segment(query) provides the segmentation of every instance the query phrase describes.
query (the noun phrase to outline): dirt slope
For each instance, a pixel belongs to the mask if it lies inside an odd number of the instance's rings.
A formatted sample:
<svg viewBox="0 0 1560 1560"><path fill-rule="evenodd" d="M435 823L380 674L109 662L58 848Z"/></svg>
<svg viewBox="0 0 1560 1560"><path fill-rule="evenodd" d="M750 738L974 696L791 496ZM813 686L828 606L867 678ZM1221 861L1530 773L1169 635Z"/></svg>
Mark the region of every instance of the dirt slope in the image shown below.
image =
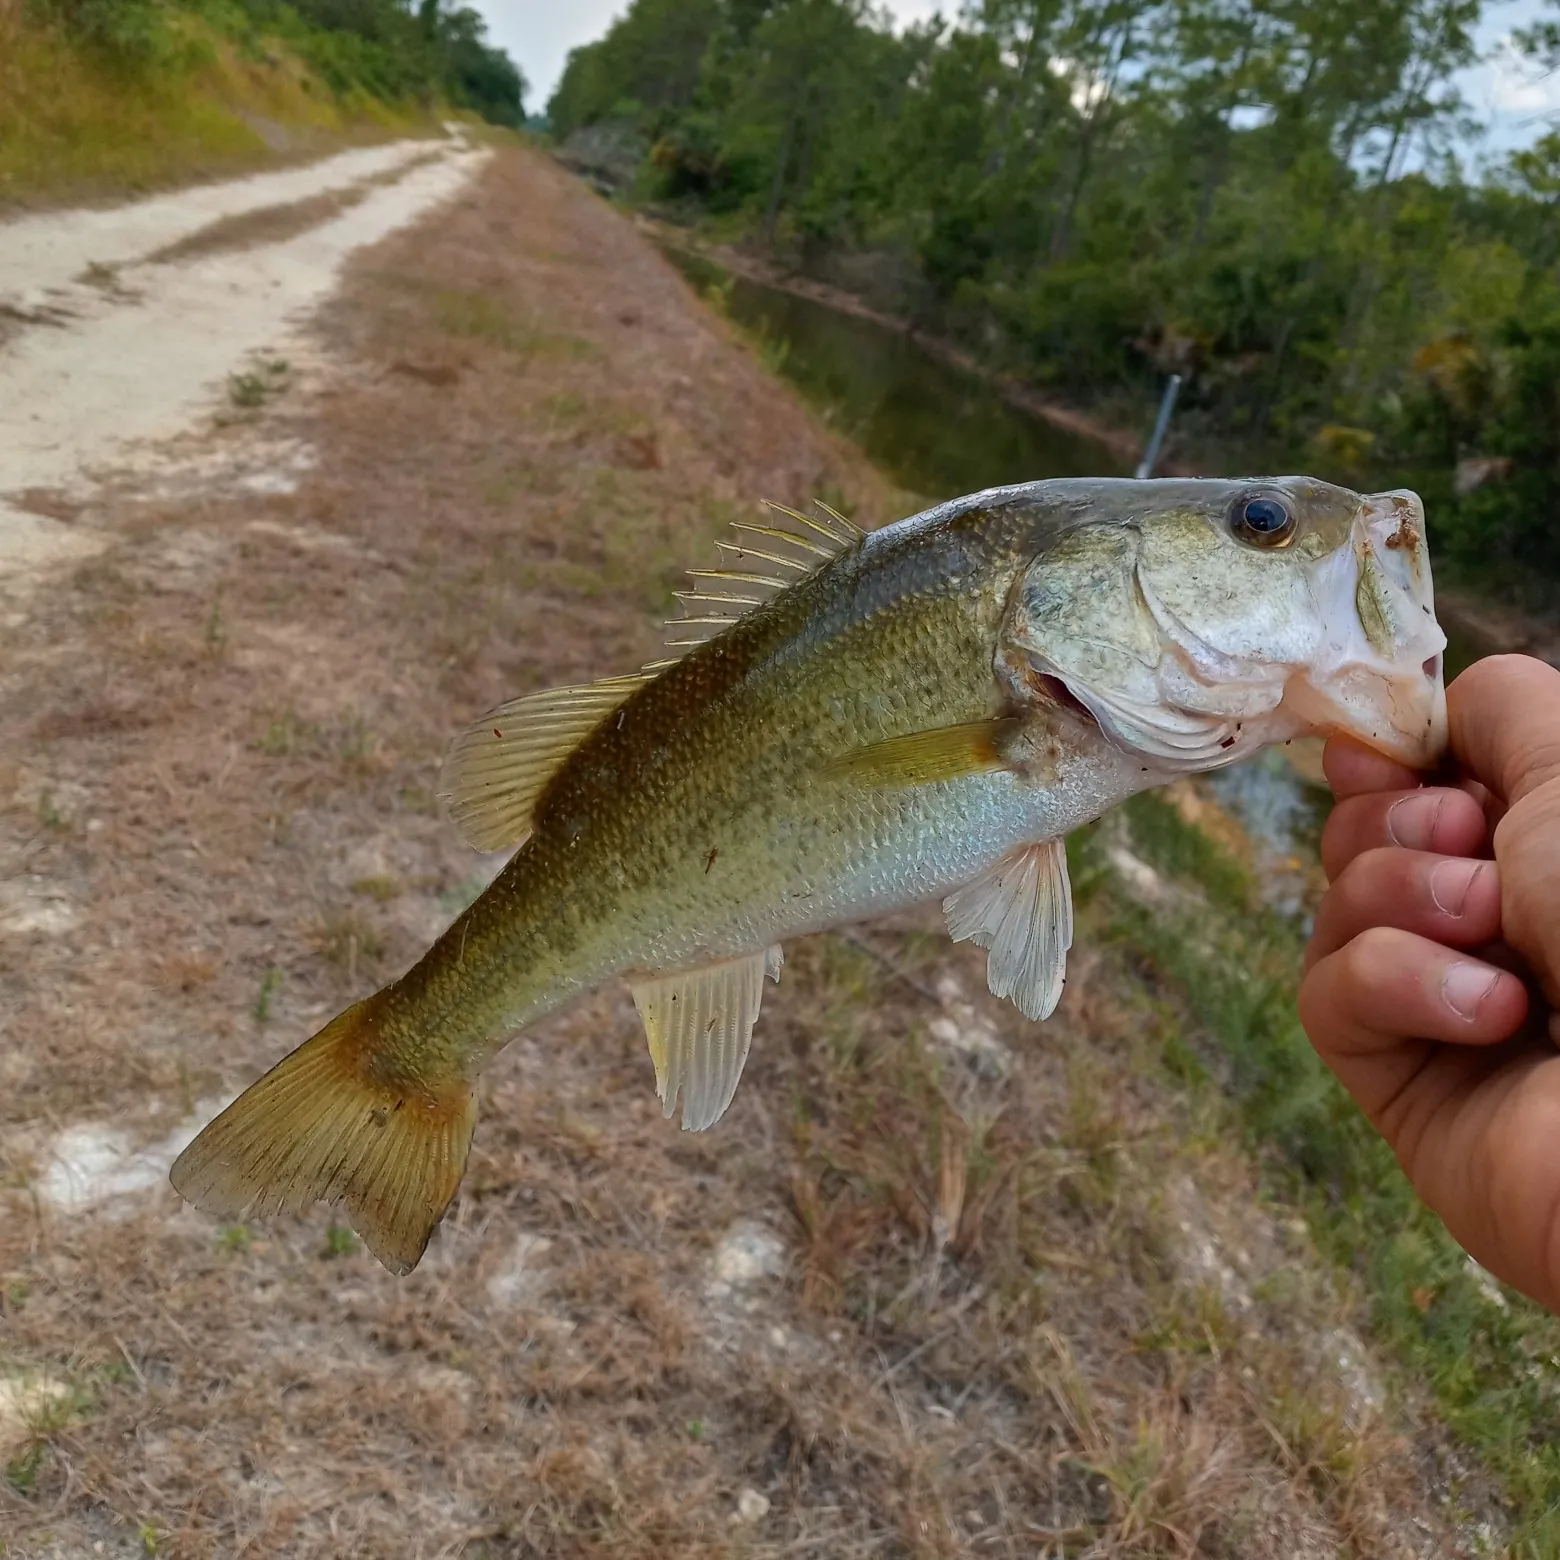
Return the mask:
<svg viewBox="0 0 1560 1560"><path fill-rule="evenodd" d="M933 915L798 945L767 1009L738 1101L717 1132L693 1138L662 1121L631 1001L611 989L527 1033L491 1069L468 1183L421 1269L397 1282L320 1216L260 1230L222 1229L178 1205L161 1172L196 1122L342 1004L403 968L496 867L461 848L430 795L439 755L460 720L515 692L634 667L655 652L677 573L710 557L710 537L761 496L799 504L816 493L874 523L897 512L896 496L773 381L627 223L537 155L506 153L435 219L362 253L311 330L309 362L84 498L32 496L102 543L95 556L0 584L0 1550L21 1556L1144 1555L1472 1554L1455 1505L1470 1489L1412 1403L1394 1404L1296 1223L1260 1206L1251 1165L1215 1141L1142 1059L1162 1016L1085 947L1059 1020L1039 1029L986 996L979 953L947 945Z"/></svg>

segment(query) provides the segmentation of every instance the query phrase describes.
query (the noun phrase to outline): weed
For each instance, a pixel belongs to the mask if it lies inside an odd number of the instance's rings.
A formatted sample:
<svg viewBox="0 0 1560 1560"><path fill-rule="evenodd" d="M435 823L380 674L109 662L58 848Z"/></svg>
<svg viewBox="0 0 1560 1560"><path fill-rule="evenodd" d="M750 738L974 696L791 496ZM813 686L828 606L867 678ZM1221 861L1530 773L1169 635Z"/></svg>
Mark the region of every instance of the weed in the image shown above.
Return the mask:
<svg viewBox="0 0 1560 1560"><path fill-rule="evenodd" d="M384 954L384 941L375 927L355 911L349 910L324 916L316 933L315 946L325 959L345 973L349 983L355 983L359 960L376 961Z"/></svg>
<svg viewBox="0 0 1560 1560"><path fill-rule="evenodd" d="M431 788L419 786L403 786L398 790L397 795L401 806L409 813L424 816L439 816L440 808L437 797Z"/></svg>
<svg viewBox="0 0 1560 1560"><path fill-rule="evenodd" d="M574 391L563 391L545 398L541 404L541 409L555 422L560 423L577 420L585 414L587 407L586 397Z"/></svg>
<svg viewBox="0 0 1560 1560"><path fill-rule="evenodd" d="M148 1522L141 1522L138 1527L138 1538L144 1555L150 1557L156 1556L162 1553L162 1535L154 1525Z"/></svg>
<svg viewBox="0 0 1560 1560"><path fill-rule="evenodd" d="M228 398L234 407L241 410L256 410L285 390L288 365L285 359L261 361L255 368L228 376Z"/></svg>
<svg viewBox="0 0 1560 1560"><path fill-rule="evenodd" d="M283 974L278 968L270 967L263 974L253 1010L253 1016L258 1025L263 1026L269 1022L273 1014L274 1003L283 983Z"/></svg>
<svg viewBox="0 0 1560 1560"><path fill-rule="evenodd" d="M317 729L301 721L290 707L270 720L264 732L253 745L255 750L268 757L285 757L294 755L307 743L312 743L318 736Z"/></svg>
<svg viewBox="0 0 1560 1560"><path fill-rule="evenodd" d="M224 1254L235 1255L248 1251L253 1239L251 1230L245 1224L224 1224L218 1235L219 1248Z"/></svg>
<svg viewBox="0 0 1560 1560"><path fill-rule="evenodd" d="M373 771L379 741L362 717L351 717L337 726L331 734L331 743L339 760L350 770L360 773Z"/></svg>
<svg viewBox="0 0 1560 1560"><path fill-rule="evenodd" d="M4 1479L19 1496L29 1497L36 1493L39 1473L48 1454L49 1444L46 1439L33 1437L5 1464Z"/></svg>
<svg viewBox="0 0 1560 1560"><path fill-rule="evenodd" d="M229 399L234 406L242 410L256 409L264 404L268 390L265 380L258 374L251 372L229 375L228 391Z"/></svg>
<svg viewBox="0 0 1560 1560"><path fill-rule="evenodd" d="M358 1249L358 1240L349 1228L339 1225L333 1221L328 1227L326 1232L323 1256L328 1260L343 1258L355 1254Z"/></svg>
<svg viewBox="0 0 1560 1560"><path fill-rule="evenodd" d="M222 592L219 588L213 600L207 619L204 632L204 645L207 656L213 660L222 660L227 652L229 640L227 624L222 608Z"/></svg>
<svg viewBox="0 0 1560 1560"><path fill-rule="evenodd" d="M90 1395L78 1386L44 1380L24 1393L21 1417L28 1434L26 1441L4 1467L4 1479L19 1496L30 1497L36 1493L40 1473L50 1452L51 1438L90 1407Z"/></svg>
<svg viewBox="0 0 1560 1560"><path fill-rule="evenodd" d="M39 793L36 810L40 824L46 829L52 832L66 832L69 828L69 818L56 802L52 791L45 789Z"/></svg>
<svg viewBox="0 0 1560 1560"><path fill-rule="evenodd" d="M473 290L446 289L436 295L435 306L438 322L445 331L458 338L479 341L508 351L529 355L542 338L538 331L515 316L506 302L489 294Z"/></svg>
<svg viewBox="0 0 1560 1560"><path fill-rule="evenodd" d="M778 378L782 374L791 350L791 341L787 338L761 336L758 343L760 358L767 370Z"/></svg>
<svg viewBox="0 0 1560 1560"><path fill-rule="evenodd" d="M376 875L355 880L351 885L352 891L380 903L386 903L398 897L401 891L400 884L394 877L387 875Z"/></svg>

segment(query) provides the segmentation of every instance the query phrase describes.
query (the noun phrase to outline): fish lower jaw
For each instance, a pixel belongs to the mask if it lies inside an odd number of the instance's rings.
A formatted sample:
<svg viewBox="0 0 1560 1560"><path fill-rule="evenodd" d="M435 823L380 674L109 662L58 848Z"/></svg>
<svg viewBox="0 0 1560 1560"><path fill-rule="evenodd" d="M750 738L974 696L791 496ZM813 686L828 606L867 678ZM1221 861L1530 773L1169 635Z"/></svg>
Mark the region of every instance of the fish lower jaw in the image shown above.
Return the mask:
<svg viewBox="0 0 1560 1560"><path fill-rule="evenodd" d="M1419 771L1437 764L1447 744L1447 722L1444 690L1438 657L1433 667L1428 663L1418 671L1418 680L1399 674L1388 674L1359 667L1340 672L1319 683L1303 673L1289 680L1279 711L1297 725L1296 735L1343 735L1393 761Z"/></svg>

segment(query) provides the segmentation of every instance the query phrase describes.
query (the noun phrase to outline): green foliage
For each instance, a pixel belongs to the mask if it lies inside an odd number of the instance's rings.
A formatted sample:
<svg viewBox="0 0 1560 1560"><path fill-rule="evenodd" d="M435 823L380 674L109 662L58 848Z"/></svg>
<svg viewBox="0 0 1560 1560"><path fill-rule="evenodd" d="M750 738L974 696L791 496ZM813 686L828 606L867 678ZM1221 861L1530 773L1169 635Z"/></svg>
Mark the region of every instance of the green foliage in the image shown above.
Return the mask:
<svg viewBox="0 0 1560 1560"><path fill-rule="evenodd" d="M1427 492L1442 554L1491 581L1560 576L1549 518L1560 479L1550 398L1560 295L1560 134L1475 186L1449 155L1466 117L1454 88L1487 0L1322 0L1254 6L1247 0L976 0L945 20L895 34L864 0L635 0L601 40L574 52L548 110L560 140L596 125L630 128L648 149L638 192L750 231L805 268L879 257L848 274L916 279L874 300L966 341L992 364L1146 422L1165 373L1187 375L1173 436L1179 455L1216 468L1306 468L1357 485L1407 481ZM1473 378L1421 366L1442 341L1464 343ZM1559 23L1533 32L1533 50L1560 53Z"/></svg>
<svg viewBox="0 0 1560 1560"><path fill-rule="evenodd" d="M28 0L33 15L75 39L110 64L128 68L169 67L191 59L191 43L180 21L198 15L222 35L233 36L254 53L268 36L285 42L339 95L361 93L390 102L410 101L428 105L443 97L494 122L515 127L523 123L524 77L506 54L486 44L486 26L478 11L450 0Z"/></svg>
<svg viewBox="0 0 1560 1560"><path fill-rule="evenodd" d="M553 133L563 138L581 126L610 119L681 110L691 104L698 84L702 59L721 17L720 0L637 0L599 42L571 51L565 73L547 109Z"/></svg>
<svg viewBox="0 0 1560 1560"><path fill-rule="evenodd" d="M139 65L166 53L171 45L167 13L161 0L31 0L31 9L36 18L55 25L84 42L106 60L125 65Z"/></svg>

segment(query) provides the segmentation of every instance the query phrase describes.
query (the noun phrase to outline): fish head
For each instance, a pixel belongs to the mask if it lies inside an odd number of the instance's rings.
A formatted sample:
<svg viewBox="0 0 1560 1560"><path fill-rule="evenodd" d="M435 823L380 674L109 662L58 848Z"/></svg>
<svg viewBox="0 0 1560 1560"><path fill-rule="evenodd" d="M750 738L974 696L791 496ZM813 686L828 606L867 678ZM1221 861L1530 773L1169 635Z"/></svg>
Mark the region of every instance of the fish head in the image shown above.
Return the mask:
<svg viewBox="0 0 1560 1560"><path fill-rule="evenodd" d="M1422 503L1406 490L1366 496L1306 477L1241 481L1102 482L1035 538L1039 546L1009 600L997 654L998 668L1017 698L1052 699L1082 707L1112 741L1171 773L1216 768L1295 736L1341 732L1410 767L1430 768L1445 748L1444 635L1436 621Z"/></svg>

